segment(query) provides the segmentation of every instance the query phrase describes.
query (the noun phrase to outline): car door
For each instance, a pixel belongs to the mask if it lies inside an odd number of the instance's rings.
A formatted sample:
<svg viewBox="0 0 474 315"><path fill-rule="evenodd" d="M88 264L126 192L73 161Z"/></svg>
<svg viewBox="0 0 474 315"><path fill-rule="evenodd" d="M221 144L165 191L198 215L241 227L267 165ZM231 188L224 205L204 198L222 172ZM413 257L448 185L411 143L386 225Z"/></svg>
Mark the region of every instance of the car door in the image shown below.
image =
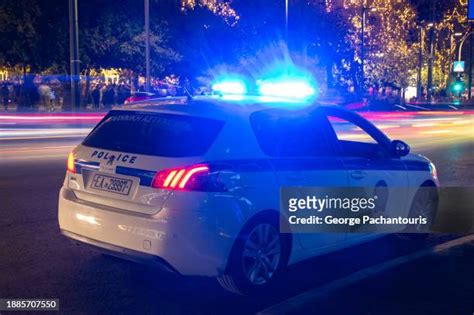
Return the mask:
<svg viewBox="0 0 474 315"><path fill-rule="evenodd" d="M296 198L305 198L305 187L343 187L348 185L347 173L341 159L334 155L334 149L328 141L326 133L327 129L331 127L319 111L298 111L296 112L281 112L277 114L259 117L260 120L267 120L267 122L260 121L260 125L265 127L267 143L273 141L273 145L268 145L267 153L272 156L271 161L277 175L279 187L298 187ZM327 246L345 240L345 233L305 233L296 233L303 248L308 249Z"/></svg>
<svg viewBox="0 0 474 315"><path fill-rule="evenodd" d="M408 175L405 165L399 157L391 156L389 148L390 142L389 138L369 122L357 114L343 110L329 110L328 117L335 135L343 162L348 172L348 182L350 187L363 187L367 197L377 196L376 207L371 215L397 216L406 214L407 205L407 195ZM348 234L349 237L360 237L365 235L359 234Z"/></svg>

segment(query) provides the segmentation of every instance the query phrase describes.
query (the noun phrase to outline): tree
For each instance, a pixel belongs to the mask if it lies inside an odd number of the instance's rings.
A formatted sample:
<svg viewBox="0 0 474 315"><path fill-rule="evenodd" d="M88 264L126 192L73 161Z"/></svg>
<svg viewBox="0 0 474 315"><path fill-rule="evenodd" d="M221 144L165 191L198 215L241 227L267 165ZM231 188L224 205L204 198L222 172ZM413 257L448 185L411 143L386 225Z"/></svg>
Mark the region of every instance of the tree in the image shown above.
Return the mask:
<svg viewBox="0 0 474 315"><path fill-rule="evenodd" d="M69 67L68 26L68 2L63 0L5 0L0 3L0 35L2 39L0 43L0 62L10 66L21 65L35 72L42 72L46 71L60 73L68 72ZM137 1L127 0L120 1L100 0L84 0L79 2L80 55L82 68L97 67L112 67L129 68L139 73L144 71L144 59L143 6L137 5ZM152 28L151 41L152 63L152 74L158 76L171 71L171 67L180 60L180 56L169 44L169 29L166 21L163 16L152 13ZM157 6L158 1L152 3Z"/></svg>
<svg viewBox="0 0 474 315"><path fill-rule="evenodd" d="M467 8L466 1L462 0L449 0L445 2L442 2L445 6L440 8L439 16L434 25L435 28L434 37L435 48L434 53L433 78L433 86L438 90L442 90L448 87L450 75L452 74L452 62L457 59L457 54L459 46L459 41L464 39L464 36L457 40L451 36L455 33L459 32L465 35L468 32L469 28L467 21ZM468 54L468 48L464 52L466 57ZM463 60L470 59L465 57Z"/></svg>
<svg viewBox="0 0 474 315"><path fill-rule="evenodd" d="M12 66L21 65L24 69L29 68L34 71L42 71L49 68L53 68L61 71L65 71L65 60L67 41L64 24L67 25L67 21L64 15L61 11L64 7L59 0L53 0L47 2L36 0L5 0L0 3L0 39L0 63Z"/></svg>
<svg viewBox="0 0 474 315"><path fill-rule="evenodd" d="M378 86L394 86L400 88L406 88L409 84L409 80L416 72L418 44L411 41L412 34L416 32L416 12L408 0L375 0L371 1L361 0L346 1L342 9L346 11L347 18L351 25L348 35L352 48L355 52L354 61L360 65L361 59L361 45L362 11L364 6L367 16L364 35L365 41L365 72L366 84Z"/></svg>
<svg viewBox="0 0 474 315"><path fill-rule="evenodd" d="M145 40L143 14L143 6L136 6L136 1L127 1L116 2L104 1L100 4L101 12L97 15L93 8L98 3L84 1L79 9L80 15L80 38L81 58L85 67L124 68L131 69L139 73L144 73L145 61L144 63ZM169 46L169 30L166 23L155 15L151 14L151 33L150 37L151 49L151 71L153 76L160 76L171 71L171 66L180 60L180 55Z"/></svg>

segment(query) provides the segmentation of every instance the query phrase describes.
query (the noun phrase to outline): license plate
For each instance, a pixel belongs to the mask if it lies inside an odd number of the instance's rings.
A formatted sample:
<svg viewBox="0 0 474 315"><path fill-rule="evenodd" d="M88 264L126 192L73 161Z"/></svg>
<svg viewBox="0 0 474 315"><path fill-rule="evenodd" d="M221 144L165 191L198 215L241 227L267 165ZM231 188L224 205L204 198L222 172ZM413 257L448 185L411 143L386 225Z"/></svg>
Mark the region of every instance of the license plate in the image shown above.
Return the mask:
<svg viewBox="0 0 474 315"><path fill-rule="evenodd" d="M124 195L129 195L133 182L132 180L120 178L115 177L101 174L95 174L93 177L92 182L90 186L93 189L101 190L119 194Z"/></svg>

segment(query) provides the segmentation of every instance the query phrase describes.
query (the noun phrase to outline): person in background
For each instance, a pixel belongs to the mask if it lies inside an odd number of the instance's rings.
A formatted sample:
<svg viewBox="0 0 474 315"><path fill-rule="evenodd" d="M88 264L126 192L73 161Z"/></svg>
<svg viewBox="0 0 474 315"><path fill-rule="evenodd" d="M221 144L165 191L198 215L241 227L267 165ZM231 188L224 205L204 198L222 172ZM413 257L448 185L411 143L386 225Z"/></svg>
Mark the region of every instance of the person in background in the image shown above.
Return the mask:
<svg viewBox="0 0 474 315"><path fill-rule="evenodd" d="M100 88L99 84L96 84L93 89L91 93L91 94L93 109L99 109L100 105Z"/></svg>
<svg viewBox="0 0 474 315"><path fill-rule="evenodd" d="M113 85L109 83L106 87L106 88L103 94L102 101L103 99L103 104L105 108L111 108L113 105L115 96L114 89Z"/></svg>
<svg viewBox="0 0 474 315"><path fill-rule="evenodd" d="M62 106L63 92L63 88L59 80L57 79L55 79L51 81L52 99L52 104L53 108L57 108L57 107L61 108Z"/></svg>
<svg viewBox="0 0 474 315"><path fill-rule="evenodd" d="M45 81L44 81L39 85L38 90L38 92L42 103L47 111L54 111L54 106L51 100L52 92L50 85L49 87L49 82Z"/></svg>
<svg viewBox="0 0 474 315"><path fill-rule="evenodd" d="M5 82L2 86L1 90L1 94L3 102L4 108L5 106L5 111L9 110L8 109L9 97L9 89L7 83Z"/></svg>

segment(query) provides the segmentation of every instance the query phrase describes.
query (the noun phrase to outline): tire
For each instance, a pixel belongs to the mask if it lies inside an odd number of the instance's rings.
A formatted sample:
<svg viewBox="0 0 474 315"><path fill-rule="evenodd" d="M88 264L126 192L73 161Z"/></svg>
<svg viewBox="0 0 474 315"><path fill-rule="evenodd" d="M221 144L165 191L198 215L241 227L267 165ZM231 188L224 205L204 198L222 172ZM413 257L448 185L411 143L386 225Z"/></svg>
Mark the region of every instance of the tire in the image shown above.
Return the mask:
<svg viewBox="0 0 474 315"><path fill-rule="evenodd" d="M254 220L243 228L232 249L226 271L223 275L217 278L219 284L228 291L238 294L246 295L251 294L258 294L270 289L281 273L286 269L288 261L291 243L291 237L287 234L280 234L278 227L278 217L274 218L271 218Z"/></svg>
<svg viewBox="0 0 474 315"><path fill-rule="evenodd" d="M437 187L430 184L423 184L417 191L413 199L412 203L410 207L409 218L415 218L422 216L428 220L427 224L423 225L412 226L408 226L404 229L404 233L397 234L398 237L402 239L411 239L411 237L416 236L416 238L426 238L428 237L435 220L437 212L438 204L438 194ZM407 234L409 233L413 233L413 235Z"/></svg>

